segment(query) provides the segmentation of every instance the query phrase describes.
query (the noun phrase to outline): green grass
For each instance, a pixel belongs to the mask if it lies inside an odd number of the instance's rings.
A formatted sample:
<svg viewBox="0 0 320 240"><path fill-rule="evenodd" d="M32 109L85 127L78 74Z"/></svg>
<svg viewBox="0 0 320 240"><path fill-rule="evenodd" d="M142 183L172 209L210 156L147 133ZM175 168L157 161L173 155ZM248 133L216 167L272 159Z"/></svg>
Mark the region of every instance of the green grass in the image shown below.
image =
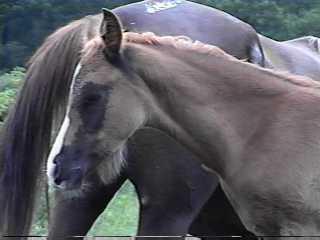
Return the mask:
<svg viewBox="0 0 320 240"><path fill-rule="evenodd" d="M94 225L88 234L88 236L131 236L136 234L138 220L139 206L135 190L132 184L128 180L118 192L114 198L112 199L107 208L100 216L96 221ZM38 203L40 204L35 223L33 225L31 233L33 235L38 235L43 236L47 235L47 218L45 200L43 195Z"/></svg>
<svg viewBox="0 0 320 240"><path fill-rule="evenodd" d="M127 181L122 187L115 197L111 202L105 211L100 216L95 223L88 235L91 236L107 236L105 235L114 236L123 236L134 235L136 234L138 219L139 206L135 191L133 185Z"/></svg>

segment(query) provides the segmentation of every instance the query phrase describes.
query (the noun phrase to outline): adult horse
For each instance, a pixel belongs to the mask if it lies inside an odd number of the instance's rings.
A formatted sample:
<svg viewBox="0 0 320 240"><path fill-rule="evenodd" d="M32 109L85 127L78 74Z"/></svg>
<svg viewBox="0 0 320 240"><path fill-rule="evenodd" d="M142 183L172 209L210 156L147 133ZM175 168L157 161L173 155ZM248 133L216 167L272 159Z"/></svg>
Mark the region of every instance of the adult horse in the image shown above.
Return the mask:
<svg viewBox="0 0 320 240"><path fill-rule="evenodd" d="M262 45L265 56L269 66L276 69L289 72L296 74L308 76L320 82L320 72L319 39L315 37L310 36L294 39L287 41L279 42L261 35L259 35L260 40Z"/></svg>
<svg viewBox="0 0 320 240"><path fill-rule="evenodd" d="M100 35L85 44L82 55L73 79L67 111L53 151L50 155L53 167L49 171L50 179L60 188L69 189L82 184L86 176L95 171L97 165L120 161L126 143L132 134L142 127L148 126L162 130L184 145L209 167L218 173L223 187L237 212L248 229L259 235L272 236L272 239L281 239L280 235L300 236L305 235L320 235L320 218L318 202L319 194L319 154L320 130L319 126L320 114L317 107L320 100L320 84L310 79L282 74L240 61L213 46L172 37L158 37L151 34L127 33L123 35L117 17L105 9Z"/></svg>
<svg viewBox="0 0 320 240"><path fill-rule="evenodd" d="M315 52L320 53L320 41L318 37L312 36L303 36L305 37L301 37L285 41L287 43L288 43L299 46L306 48Z"/></svg>
<svg viewBox="0 0 320 240"><path fill-rule="evenodd" d="M4 234L15 235L26 235L30 225L36 189L40 168L49 148L54 119L59 119L59 113L63 113L66 99L74 70L79 60L79 54L84 44L97 34L97 30L102 19L99 15L86 18L71 24L61 29L49 37L33 57L30 62L24 86L19 96L15 107L10 113L3 133L1 155L1 166L0 205L3 210L0 217L1 229ZM189 152L176 152L173 141L161 133L149 130L149 134L153 133L154 137L150 137L147 142L160 144L158 148L153 148L157 153L152 155L150 150L140 146L140 150L133 156L128 168L124 173L124 177L131 177L138 190L142 207L140 223L140 233L160 234L164 232L165 225L172 224L172 219L183 219L175 221L175 232L166 230L166 234L186 234L188 228L192 219L197 213L216 185L213 179L209 185L208 178L212 179L209 174L202 170L199 163L196 168ZM219 46L235 56L263 65L263 55L260 50L259 42L255 32L250 26L224 13L187 1L172 1L177 5L172 5L167 10L159 11L159 5L153 5L155 1L147 1L114 10L122 20L125 28L143 31L153 31L159 34L168 34L179 35L186 33L193 37ZM57 217L64 212L63 218L57 218L52 228L56 230L57 223L63 219L80 221L79 226L87 225L85 230L73 230L72 226L68 225L67 233L73 233L80 234L88 229L122 182L122 177L107 187L96 180L94 176L90 176L90 182L100 186L84 194L84 198L73 201L67 201L61 196L56 212ZM160 176L156 181L149 181L155 176L139 170L134 164L148 164L146 159L152 156L156 164L149 163L153 169L163 169L169 173L172 178ZM164 207L169 214L162 226L154 228L155 216L159 216L159 212L163 213ZM160 193L154 185L161 179L166 181L170 180L174 188L167 188ZM167 163L173 161L186 171L181 175ZM74 207L74 214L69 213L70 206ZM164 139L161 144L157 142L157 138ZM176 21L177 14L181 17L180 21ZM87 219L79 220L84 214ZM129 145L129 149L135 149L133 145ZM208 182L206 186L200 186L204 182ZM60 229L60 233L65 234L64 229ZM206 21L201 21L205 15ZM183 158L184 164L180 163ZM154 200L160 196L159 200Z"/></svg>

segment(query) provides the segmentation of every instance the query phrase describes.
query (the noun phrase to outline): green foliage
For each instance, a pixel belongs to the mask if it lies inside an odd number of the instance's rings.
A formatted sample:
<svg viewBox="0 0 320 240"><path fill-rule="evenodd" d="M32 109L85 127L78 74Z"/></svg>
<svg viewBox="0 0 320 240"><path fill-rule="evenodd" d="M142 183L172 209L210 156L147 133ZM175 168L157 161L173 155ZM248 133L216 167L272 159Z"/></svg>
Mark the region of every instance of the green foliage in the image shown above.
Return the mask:
<svg viewBox="0 0 320 240"><path fill-rule="evenodd" d="M131 236L136 234L137 229L138 217L138 213L139 209L137 197L133 186L130 182L126 182L123 186L118 192L107 208L100 216L95 223L88 234L90 236L121 236L126 235ZM35 221L32 227L32 234L42 236L47 235L47 216L45 200L44 193L39 202L38 212L37 212Z"/></svg>
<svg viewBox="0 0 320 240"><path fill-rule="evenodd" d="M16 94L14 90L7 90L5 91L0 93L0 121L3 122L5 117L7 114L9 107L13 104L15 95Z"/></svg>
<svg viewBox="0 0 320 240"><path fill-rule="evenodd" d="M111 9L118 6L138 1L136 0L65 0L19 0L15 1L11 0L2 0L0 3L0 68L11 68L18 65L22 66L32 54L33 51L42 43L46 36L47 36L59 27L73 20L78 19L87 15L99 13L103 7L109 8Z"/></svg>
<svg viewBox="0 0 320 240"><path fill-rule="evenodd" d="M4 74L0 76L0 91L11 90L16 90L20 87L22 83L22 79L24 78L25 72L26 71L24 68L20 67L15 67L13 70L8 73L4 73Z"/></svg>
<svg viewBox="0 0 320 240"><path fill-rule="evenodd" d="M237 16L244 21L254 26L257 31L263 34L268 36L272 36L276 38L281 38L280 34L283 32L283 28L285 27L282 23L284 13L283 9L279 7L276 3L271 1L265 0L254 1L254 3L251 1L235 0L226 0L215 3L216 8L223 10L230 13L235 16Z"/></svg>
<svg viewBox="0 0 320 240"><path fill-rule="evenodd" d="M196 0L196 2L217 8L229 13L250 24L260 33L278 40L286 40L307 35L320 36L320 30L317 23L319 19L320 5L319 1L315 0L219 0L221 1L213 0Z"/></svg>
<svg viewBox="0 0 320 240"><path fill-rule="evenodd" d="M295 31L297 36L308 35L320 36L320 27L319 23L320 19L320 4L319 1L315 7L309 11L305 11L300 17L292 17L292 19L288 20L288 24L290 32L294 32Z"/></svg>
<svg viewBox="0 0 320 240"><path fill-rule="evenodd" d="M0 3L0 69L7 68L11 68L18 65L23 65L35 49L40 45L44 38L58 27L63 25L72 20L77 19L89 14L100 13L102 6L111 9L129 3L137 2L139 0L67 0L2 0ZM320 30L318 26L320 7L319 0L193 0L197 2L221 9L249 23L259 32L270 37L281 40L308 35L320 36Z"/></svg>
<svg viewBox="0 0 320 240"><path fill-rule="evenodd" d="M135 235L137 230L138 216L138 212L139 208L136 194L133 186L130 182L126 182L124 186L120 190L104 212L98 219L95 223L88 235L95 236L107 236L105 235L114 236L123 236L125 235L130 236Z"/></svg>
<svg viewBox="0 0 320 240"><path fill-rule="evenodd" d="M45 187L43 186L41 186L42 190L41 190L39 195L40 195L36 205L38 205L36 214L35 215L34 224L32 225L31 232L32 235L40 236L44 236L48 235L48 230L47 232L48 226L48 208L46 200Z"/></svg>
<svg viewBox="0 0 320 240"><path fill-rule="evenodd" d="M0 76L0 122L3 122L6 116L10 106L14 103L15 97L19 88L20 87L25 73L25 69L20 67L17 67L8 73L5 73Z"/></svg>

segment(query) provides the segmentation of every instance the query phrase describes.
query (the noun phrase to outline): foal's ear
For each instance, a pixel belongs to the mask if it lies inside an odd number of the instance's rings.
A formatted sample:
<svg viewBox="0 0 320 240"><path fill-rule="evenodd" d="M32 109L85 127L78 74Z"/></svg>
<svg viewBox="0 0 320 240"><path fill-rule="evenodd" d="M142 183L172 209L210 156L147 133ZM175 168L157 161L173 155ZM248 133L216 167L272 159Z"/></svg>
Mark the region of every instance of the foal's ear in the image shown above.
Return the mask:
<svg viewBox="0 0 320 240"><path fill-rule="evenodd" d="M118 55L121 46L122 38L122 30L121 25L118 19L110 10L104 8L102 9L103 15L103 19L100 28L100 34L105 43L106 46L105 53L108 58L112 58Z"/></svg>

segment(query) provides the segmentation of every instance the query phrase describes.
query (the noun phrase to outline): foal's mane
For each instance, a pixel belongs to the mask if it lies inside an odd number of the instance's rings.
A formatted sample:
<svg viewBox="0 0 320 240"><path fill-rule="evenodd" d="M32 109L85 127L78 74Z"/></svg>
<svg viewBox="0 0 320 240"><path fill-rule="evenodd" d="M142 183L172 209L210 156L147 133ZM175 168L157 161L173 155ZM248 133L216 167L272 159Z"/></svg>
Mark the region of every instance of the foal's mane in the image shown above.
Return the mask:
<svg viewBox="0 0 320 240"><path fill-rule="evenodd" d="M237 59L215 46L203 43L199 41L194 41L190 38L186 36L158 36L151 32L140 33L128 32L124 32L123 35L124 41L124 45L129 43L133 43L152 46L158 46L171 47L179 50L188 51L194 51L198 53L216 56L223 56L230 59ZM86 62L88 60L100 49L104 49L106 46L104 42L100 36L96 36L85 44L82 53L82 61Z"/></svg>
<svg viewBox="0 0 320 240"><path fill-rule="evenodd" d="M74 70L80 59L80 53L85 43L93 37L97 35L97 29L101 20L101 15L89 16L69 24L59 29L47 38L28 63L28 68L22 88L18 96L14 107L10 112L2 130L0 156L0 234L9 235L27 235L31 224L33 210L38 180L41 168L49 150L51 135L54 125L55 120L59 118L60 114L64 114L65 108Z"/></svg>
<svg viewBox="0 0 320 240"><path fill-rule="evenodd" d="M158 46L171 47L184 51L193 51L202 54L217 56L224 56L231 59L236 59L219 48L213 45L206 44L199 41L194 41L190 38L186 36L158 36L151 32L142 33L142 34L130 32L125 33L125 41L128 43L136 43L141 44Z"/></svg>
<svg viewBox="0 0 320 240"><path fill-rule="evenodd" d="M320 83L310 78L305 76L295 75L291 73L269 69L264 68L257 65L246 62L246 60L240 60L228 54L221 49L213 45L206 44L199 41L194 41L186 36L158 36L151 32L142 33L126 32L124 34L124 38L123 45L133 43L145 45L150 46L160 46L172 48L179 50L186 51L191 51L195 53L202 54L209 56L222 58L228 61L232 62L236 64L243 64L253 69L258 70L262 74L267 74L273 77L279 78L288 83L303 87L320 88ZM101 37L98 36L87 42L82 50L82 60L80 61L87 62L100 49L106 48L105 44Z"/></svg>

